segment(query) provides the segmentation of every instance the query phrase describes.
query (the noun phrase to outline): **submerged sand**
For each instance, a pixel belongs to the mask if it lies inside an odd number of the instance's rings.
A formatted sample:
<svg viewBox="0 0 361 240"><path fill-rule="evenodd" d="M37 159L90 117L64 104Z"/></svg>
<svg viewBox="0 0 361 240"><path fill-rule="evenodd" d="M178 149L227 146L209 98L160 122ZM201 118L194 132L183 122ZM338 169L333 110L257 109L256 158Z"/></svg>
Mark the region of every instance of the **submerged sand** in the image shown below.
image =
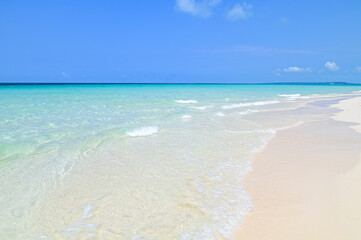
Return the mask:
<svg viewBox="0 0 361 240"><path fill-rule="evenodd" d="M253 164L253 171L246 177L245 187L251 196L255 208L247 217L240 231L235 234L235 239L259 240L324 239L330 240L335 239L361 239L361 166L360 162L361 142L361 97L343 100L333 107L341 110L336 113L327 115L323 118L301 124L295 127L279 131L262 152L258 153Z"/></svg>

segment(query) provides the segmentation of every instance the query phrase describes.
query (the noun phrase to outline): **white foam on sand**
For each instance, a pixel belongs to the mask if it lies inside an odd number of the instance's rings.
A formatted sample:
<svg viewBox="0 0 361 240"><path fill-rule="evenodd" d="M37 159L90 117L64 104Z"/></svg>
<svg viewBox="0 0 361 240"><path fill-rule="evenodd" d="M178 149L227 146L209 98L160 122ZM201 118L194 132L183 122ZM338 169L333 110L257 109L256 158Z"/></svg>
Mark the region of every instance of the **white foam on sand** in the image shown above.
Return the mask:
<svg viewBox="0 0 361 240"><path fill-rule="evenodd" d="M174 101L181 104L185 104L198 103L197 100L176 100Z"/></svg>
<svg viewBox="0 0 361 240"><path fill-rule="evenodd" d="M95 231L96 229L99 225L99 223L92 223L88 221L93 217L93 207L91 204L87 204L84 208L82 218L62 231L63 235L68 238L72 239L76 239L81 231L86 231L90 232L88 235L87 239L91 239L91 238L95 237Z"/></svg>
<svg viewBox="0 0 361 240"><path fill-rule="evenodd" d="M147 127L143 127L137 128L133 130L127 131L126 133L128 136L135 137L147 136L152 135L158 133L158 127L146 126Z"/></svg>
<svg viewBox="0 0 361 240"><path fill-rule="evenodd" d="M216 115L221 117L225 116L225 114L221 112L217 112Z"/></svg>
<svg viewBox="0 0 361 240"><path fill-rule="evenodd" d="M94 208L92 203L96 204L96 202L94 202L104 197L110 193L109 191L105 191L105 192L93 198L93 201L84 206L82 218L77 221L73 224L64 229L59 229L66 238L73 239L77 239L79 238L79 234L84 231L88 233L86 237L86 239L94 239L96 236L96 230L97 228L100 224L96 222L95 223L90 220L94 217L93 208Z"/></svg>
<svg viewBox="0 0 361 240"><path fill-rule="evenodd" d="M250 102L234 104L226 105L222 106L223 109L230 109L243 107L258 106L266 105L271 104L275 104L280 102L275 100L273 101L264 101Z"/></svg>

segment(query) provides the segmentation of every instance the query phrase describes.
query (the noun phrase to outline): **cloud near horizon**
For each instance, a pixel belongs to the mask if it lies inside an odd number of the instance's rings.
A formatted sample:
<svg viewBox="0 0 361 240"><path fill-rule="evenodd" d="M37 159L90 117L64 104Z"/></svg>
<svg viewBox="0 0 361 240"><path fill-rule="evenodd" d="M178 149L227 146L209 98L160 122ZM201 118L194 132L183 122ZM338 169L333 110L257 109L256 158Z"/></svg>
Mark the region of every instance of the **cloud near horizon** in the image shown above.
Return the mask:
<svg viewBox="0 0 361 240"><path fill-rule="evenodd" d="M330 61L326 62L324 66L327 70L331 71L335 71L339 70L339 68L335 62L328 62Z"/></svg>
<svg viewBox="0 0 361 240"><path fill-rule="evenodd" d="M66 78L70 78L71 76L64 72L62 72L62 76Z"/></svg>
<svg viewBox="0 0 361 240"><path fill-rule="evenodd" d="M252 9L252 5L247 3L243 2L243 4L235 4L233 8L228 12L226 16L228 20L235 21L241 19L246 19L252 16L253 14Z"/></svg>
<svg viewBox="0 0 361 240"><path fill-rule="evenodd" d="M298 72L303 73L308 72L312 72L312 69L310 67L304 68L293 66L295 67L291 67L285 68L282 70L285 72Z"/></svg>
<svg viewBox="0 0 361 240"><path fill-rule="evenodd" d="M196 16L198 16L206 18L212 15L212 11L214 7L218 5L223 0L198 0L200 1L192 0L176 0L176 9L182 12L183 12Z"/></svg>

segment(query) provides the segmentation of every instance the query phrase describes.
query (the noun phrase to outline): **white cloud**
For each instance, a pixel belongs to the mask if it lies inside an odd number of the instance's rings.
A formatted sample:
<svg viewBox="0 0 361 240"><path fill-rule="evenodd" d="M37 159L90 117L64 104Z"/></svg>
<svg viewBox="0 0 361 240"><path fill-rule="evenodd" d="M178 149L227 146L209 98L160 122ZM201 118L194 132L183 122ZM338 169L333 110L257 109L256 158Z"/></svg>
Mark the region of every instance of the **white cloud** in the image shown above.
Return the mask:
<svg viewBox="0 0 361 240"><path fill-rule="evenodd" d="M310 67L306 68L297 67L295 66L296 67L292 67L284 68L283 71L286 72L302 72L300 73L308 72L312 72L312 69Z"/></svg>
<svg viewBox="0 0 361 240"><path fill-rule="evenodd" d="M212 13L212 9L222 1L223 0L198 0L200 1L194 0L176 0L176 9L183 12L188 13L195 16L205 17L209 17Z"/></svg>
<svg viewBox="0 0 361 240"><path fill-rule="evenodd" d="M62 76L66 78L70 78L71 76L64 72L62 72Z"/></svg>
<svg viewBox="0 0 361 240"><path fill-rule="evenodd" d="M361 66L357 66L359 67L356 67L356 71L359 73L361 73Z"/></svg>
<svg viewBox="0 0 361 240"><path fill-rule="evenodd" d="M326 62L324 66L327 70L331 71L335 71L339 70L339 68L335 62Z"/></svg>
<svg viewBox="0 0 361 240"><path fill-rule="evenodd" d="M227 18L232 21L238 20L241 19L246 19L252 16L253 14L252 9L252 5L244 2L241 6L241 4L235 4L233 8L227 13Z"/></svg>

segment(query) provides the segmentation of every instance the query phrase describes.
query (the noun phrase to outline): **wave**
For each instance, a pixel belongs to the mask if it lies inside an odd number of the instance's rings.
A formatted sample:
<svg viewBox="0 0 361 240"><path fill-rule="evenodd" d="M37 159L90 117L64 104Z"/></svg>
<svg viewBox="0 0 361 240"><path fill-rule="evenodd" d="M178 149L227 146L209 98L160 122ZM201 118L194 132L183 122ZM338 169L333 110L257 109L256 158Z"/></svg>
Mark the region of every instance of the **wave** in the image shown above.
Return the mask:
<svg viewBox="0 0 361 240"><path fill-rule="evenodd" d="M336 94L338 93L332 94L317 94L307 95L303 96L303 95L296 93L298 94L281 94L277 96L282 97L289 99L287 100L295 101L297 99L313 99L324 98L328 98L344 96L346 94ZM357 92L352 92L355 93L361 93L361 91L355 91Z"/></svg>
<svg viewBox="0 0 361 240"><path fill-rule="evenodd" d="M221 112L217 112L216 115L221 117L225 116L225 114Z"/></svg>
<svg viewBox="0 0 361 240"><path fill-rule="evenodd" d="M327 97L325 96L314 95L302 96L303 95L296 93L298 94L281 94L277 96L286 98L291 101L295 101L297 99L308 99L322 97Z"/></svg>
<svg viewBox="0 0 361 240"><path fill-rule="evenodd" d="M195 107L191 107L191 108L199 110L203 110L214 107L210 105L208 106L203 106Z"/></svg>
<svg viewBox="0 0 361 240"><path fill-rule="evenodd" d="M284 97L290 100L294 100L298 98L302 98L301 94L297 94L299 93L295 94L283 94L277 95L280 97Z"/></svg>
<svg viewBox="0 0 361 240"><path fill-rule="evenodd" d="M297 94L299 93L295 94L281 94L277 96L284 97L301 97L301 94Z"/></svg>
<svg viewBox="0 0 361 240"><path fill-rule="evenodd" d="M175 102L182 104L199 103L196 101L198 100L175 100Z"/></svg>
<svg viewBox="0 0 361 240"><path fill-rule="evenodd" d="M129 131L126 132L127 135L133 137L147 136L152 135L158 133L158 127L154 127L148 126L146 127L142 127Z"/></svg>
<svg viewBox="0 0 361 240"><path fill-rule="evenodd" d="M189 119L193 116L186 114L181 117L183 119Z"/></svg>
<svg viewBox="0 0 361 240"><path fill-rule="evenodd" d="M277 100L273 101L264 101L250 102L234 104L226 105L222 106L223 109L230 109L243 107L258 106L264 105L273 104L279 103L279 101L275 101Z"/></svg>
<svg viewBox="0 0 361 240"><path fill-rule="evenodd" d="M238 113L241 115L245 115L249 113L253 113L260 112L258 110L254 110L248 109L248 110L240 112Z"/></svg>

